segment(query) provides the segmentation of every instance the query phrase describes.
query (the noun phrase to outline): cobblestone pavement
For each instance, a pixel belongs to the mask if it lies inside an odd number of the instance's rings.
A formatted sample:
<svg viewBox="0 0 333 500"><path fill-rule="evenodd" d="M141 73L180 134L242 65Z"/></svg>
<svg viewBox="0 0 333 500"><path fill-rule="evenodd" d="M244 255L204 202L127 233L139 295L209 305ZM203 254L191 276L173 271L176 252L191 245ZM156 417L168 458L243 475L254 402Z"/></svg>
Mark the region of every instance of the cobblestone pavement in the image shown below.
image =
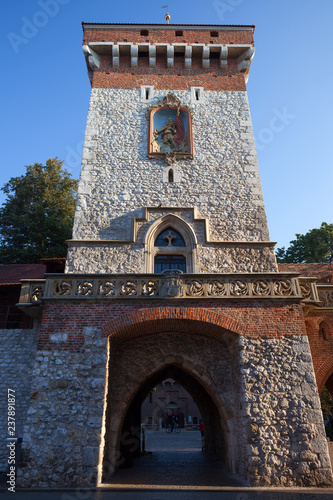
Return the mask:
<svg viewBox="0 0 333 500"><path fill-rule="evenodd" d="M183 431L179 434L167 434L164 430L157 432L147 431L146 438L146 450L152 452L135 460L133 468L120 470L110 485L96 490L72 489L65 491L17 491L13 498L12 493L6 492L1 494L0 499L14 498L14 500L186 500L333 500L333 489L326 490L300 489L278 489L248 488L238 479L231 476L220 461L208 457L201 450L201 437L198 431L187 432Z"/></svg>

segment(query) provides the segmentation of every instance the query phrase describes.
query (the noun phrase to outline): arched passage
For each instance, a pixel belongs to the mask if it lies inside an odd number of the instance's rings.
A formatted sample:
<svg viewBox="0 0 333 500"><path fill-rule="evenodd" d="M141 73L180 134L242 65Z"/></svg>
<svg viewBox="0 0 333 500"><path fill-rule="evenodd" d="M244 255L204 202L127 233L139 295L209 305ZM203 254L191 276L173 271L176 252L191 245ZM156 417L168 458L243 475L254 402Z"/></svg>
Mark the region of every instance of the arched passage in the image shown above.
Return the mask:
<svg viewBox="0 0 333 500"><path fill-rule="evenodd" d="M333 397L333 358L328 358L320 367L320 368L316 374L318 385L319 393L321 392L325 385Z"/></svg>
<svg viewBox="0 0 333 500"><path fill-rule="evenodd" d="M239 444L236 430L239 425L237 411L240 390L238 386L240 380L232 373L238 371L239 361L239 336L216 326L213 336L207 334L207 325L201 323L205 328L193 328L194 333L189 333L190 328L180 317L169 322L160 321L154 322L154 327L152 332L152 321L140 323L140 336L137 324L125 327L125 336L115 333L109 337L110 347L108 390L106 401L105 438L102 445L103 469L101 480L107 482L114 474L125 458L130 460L139 452L138 437L138 428L140 421L140 409L142 400L156 383L168 377L176 378L191 395L195 397L202 415L206 422L206 452L224 459L232 473L237 469L238 455L242 448ZM189 323L192 328L195 321Z"/></svg>
<svg viewBox="0 0 333 500"><path fill-rule="evenodd" d="M140 456L140 433L141 421L140 414L141 406L148 393L157 385L165 379L170 378L177 380L191 395L195 400L197 404L205 426L205 451L212 456L217 457L225 461L227 455L225 434L228 432L227 424L223 426L224 418L220 415L216 405L212 398L201 384L192 376L175 365L170 365L155 374L143 384L134 397L125 416L121 433L119 451L120 449L121 465L131 466L134 458Z"/></svg>

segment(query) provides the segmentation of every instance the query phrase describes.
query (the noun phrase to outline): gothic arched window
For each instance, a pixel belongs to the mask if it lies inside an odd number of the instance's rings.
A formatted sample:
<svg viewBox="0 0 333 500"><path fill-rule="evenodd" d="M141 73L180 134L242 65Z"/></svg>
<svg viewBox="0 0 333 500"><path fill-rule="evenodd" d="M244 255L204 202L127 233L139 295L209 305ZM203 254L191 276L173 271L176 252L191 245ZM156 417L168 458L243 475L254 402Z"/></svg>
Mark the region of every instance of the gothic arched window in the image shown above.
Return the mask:
<svg viewBox="0 0 333 500"><path fill-rule="evenodd" d="M182 236L176 231L170 227L159 233L154 242L154 246L158 248L160 253L156 253L154 260L154 273L161 273L166 270L179 270L186 273L186 256L177 252L187 246Z"/></svg>
<svg viewBox="0 0 333 500"><path fill-rule="evenodd" d="M159 274L168 269L173 270L179 270L185 273L191 273L195 272L196 254L196 247L197 243L195 234L189 224L188 224L179 217L171 214L162 217L153 224L147 233L145 245L145 264L146 272Z"/></svg>

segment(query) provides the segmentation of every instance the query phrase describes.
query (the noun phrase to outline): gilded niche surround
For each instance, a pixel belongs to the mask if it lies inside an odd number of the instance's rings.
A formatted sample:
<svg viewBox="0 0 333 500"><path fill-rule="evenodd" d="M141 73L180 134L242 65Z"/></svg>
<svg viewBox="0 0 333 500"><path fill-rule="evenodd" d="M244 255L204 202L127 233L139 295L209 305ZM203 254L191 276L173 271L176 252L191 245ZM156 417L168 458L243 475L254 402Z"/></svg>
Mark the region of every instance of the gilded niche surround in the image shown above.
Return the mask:
<svg viewBox="0 0 333 500"><path fill-rule="evenodd" d="M181 158L193 158L192 116L192 112L188 106L182 105L180 100L172 93L168 93L166 97L148 108L146 115L149 122L148 137L148 158L169 157L171 156L176 159Z"/></svg>

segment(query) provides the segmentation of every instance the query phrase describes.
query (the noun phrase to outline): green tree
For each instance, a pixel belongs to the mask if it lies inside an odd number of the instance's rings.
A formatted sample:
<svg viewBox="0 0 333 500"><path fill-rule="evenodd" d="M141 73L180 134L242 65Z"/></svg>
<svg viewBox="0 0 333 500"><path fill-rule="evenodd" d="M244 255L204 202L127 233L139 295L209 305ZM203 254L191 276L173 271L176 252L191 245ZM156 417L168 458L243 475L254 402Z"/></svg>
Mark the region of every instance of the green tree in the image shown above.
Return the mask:
<svg viewBox="0 0 333 500"><path fill-rule="evenodd" d="M333 224L328 224L324 221L319 228L310 230L304 235L300 234L296 234L296 240L292 240L289 247L286 250L285 247L278 248L276 252L277 261L280 262L294 263L333 262Z"/></svg>
<svg viewBox="0 0 333 500"><path fill-rule="evenodd" d="M76 193L78 181L73 179L66 169L62 169L63 162L55 158L49 158L44 165L37 163L26 167L26 173L20 177L11 178L1 189L8 196L0 209L0 263L6 264L11 263L35 263L37 259L42 258L61 257L66 256L66 245L65 240L71 237L71 233L74 217Z"/></svg>

